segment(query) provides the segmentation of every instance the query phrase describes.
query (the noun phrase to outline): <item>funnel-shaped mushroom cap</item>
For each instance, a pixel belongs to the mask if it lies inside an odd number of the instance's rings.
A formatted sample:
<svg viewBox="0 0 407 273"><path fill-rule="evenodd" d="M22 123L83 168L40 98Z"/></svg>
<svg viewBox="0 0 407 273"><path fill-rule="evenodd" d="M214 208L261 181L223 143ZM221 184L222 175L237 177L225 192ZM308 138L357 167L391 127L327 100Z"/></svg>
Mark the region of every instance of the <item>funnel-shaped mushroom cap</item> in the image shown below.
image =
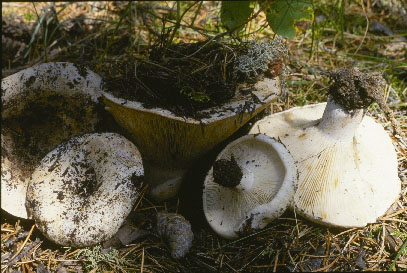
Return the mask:
<svg viewBox="0 0 407 273"><path fill-rule="evenodd" d="M146 169L146 179L149 184L150 195L157 200L165 200L175 195L179 187L186 169L196 162L216 145L229 137L253 117L264 109L281 94L280 79L278 77L271 79L266 77L252 86L243 83L235 92L235 96L225 103L205 110L199 111L198 115L205 118L199 119L180 117L168 110L160 108L147 108L142 102L125 100L107 92L102 92L107 111L111 112L118 124L127 130L130 138L139 148L142 154Z"/></svg>
<svg viewBox="0 0 407 273"><path fill-rule="evenodd" d="M284 146L280 142L265 135L259 134L244 136L227 145L218 156L214 165L210 170L204 182L203 205L205 215L210 225L216 233L225 238L235 238L242 232L252 229L260 229L282 214L292 200L294 192L294 184L297 177L297 172L292 157Z"/></svg>
<svg viewBox="0 0 407 273"><path fill-rule="evenodd" d="M97 103L100 96L101 77L86 68L69 63L47 63L34 66L2 79L1 85L2 117L1 140L1 166L2 170L1 179L1 207L8 212L18 217L27 218L27 213L25 207L26 187L31 174L42 158L63 141L77 135L94 132L97 124L101 119L101 105Z"/></svg>
<svg viewBox="0 0 407 273"><path fill-rule="evenodd" d="M141 191L144 172L141 156L135 145L121 135L114 133L105 133L101 134L87 134L73 138L57 147L42 159L41 163L34 172L28 187L26 204L29 215L35 220L37 226L48 239L65 246L81 247L93 245L108 239L116 233L130 212Z"/></svg>
<svg viewBox="0 0 407 273"><path fill-rule="evenodd" d="M351 114L335 103L331 102L293 108L289 110L271 115L255 123L250 133L262 133L271 137L280 138L290 152L296 162L299 174L298 187L294 197L294 206L298 213L315 222L337 227L361 227L373 222L386 211L397 198L400 193L401 185L397 172L397 157L390 138L381 125L374 121L371 117L363 116L363 110L356 110Z"/></svg>

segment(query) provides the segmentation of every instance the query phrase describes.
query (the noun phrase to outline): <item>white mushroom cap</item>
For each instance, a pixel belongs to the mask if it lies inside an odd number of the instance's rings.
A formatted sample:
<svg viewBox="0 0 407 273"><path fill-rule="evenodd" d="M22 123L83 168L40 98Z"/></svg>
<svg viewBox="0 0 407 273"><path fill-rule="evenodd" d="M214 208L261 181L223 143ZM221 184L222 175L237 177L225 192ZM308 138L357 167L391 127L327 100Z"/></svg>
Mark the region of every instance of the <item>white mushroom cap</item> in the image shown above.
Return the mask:
<svg viewBox="0 0 407 273"><path fill-rule="evenodd" d="M390 138L381 125L368 116L363 116L362 110L355 110L352 115L332 100L328 104L324 103L295 108L268 116L254 124L250 133L263 133L271 137L280 138L290 152L296 162L299 174L298 187L294 197L294 205L297 212L312 221L330 226L347 227L361 227L373 222L384 213L399 196L401 189L401 183L397 174L397 157Z"/></svg>
<svg viewBox="0 0 407 273"><path fill-rule="evenodd" d="M235 238L242 232L252 229L260 229L282 214L293 199L295 182L297 175L297 171L291 156L282 143L265 135L259 134L244 136L228 144L218 156L214 166L210 170L204 182L203 201L204 212L207 220L216 233L225 238ZM219 166L226 162L226 167L216 169L217 161Z"/></svg>
<svg viewBox="0 0 407 273"><path fill-rule="evenodd" d="M67 142L60 145L41 160L41 164L34 172L27 190L26 206L30 216L35 220L37 226L47 238L59 244L67 246L80 247L93 245L108 239L116 233L130 212L141 191L144 173L141 156L135 145L125 138L115 133L104 133L102 134L87 134L72 138Z"/></svg>
<svg viewBox="0 0 407 273"><path fill-rule="evenodd" d="M62 142L81 134L94 132L97 125L101 118L100 114L103 109L99 103L101 85L101 78L90 70L70 63L44 63L26 69L2 79L1 85L2 115L1 142L1 165L2 169L1 182L2 189L1 194L1 207L8 212L18 217L27 218L27 213L25 207L26 188L31 174L44 156Z"/></svg>

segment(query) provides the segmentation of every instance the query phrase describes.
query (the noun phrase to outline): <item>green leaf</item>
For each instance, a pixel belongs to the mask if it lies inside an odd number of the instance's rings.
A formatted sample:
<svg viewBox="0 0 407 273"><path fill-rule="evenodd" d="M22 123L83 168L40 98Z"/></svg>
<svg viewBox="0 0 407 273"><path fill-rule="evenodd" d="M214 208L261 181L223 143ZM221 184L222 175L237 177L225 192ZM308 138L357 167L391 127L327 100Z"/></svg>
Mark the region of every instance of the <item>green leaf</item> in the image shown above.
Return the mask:
<svg viewBox="0 0 407 273"><path fill-rule="evenodd" d="M311 0L277 0L269 5L269 9L267 9L266 14L267 21L274 32L279 35L285 37L289 39L293 39L296 34L295 22L301 20L312 20L312 13L313 13Z"/></svg>
<svg viewBox="0 0 407 273"><path fill-rule="evenodd" d="M253 11L253 7L250 7L250 1L223 1L221 8L221 22L225 25L227 29L231 30L246 22ZM240 31L244 25L236 29L236 31Z"/></svg>

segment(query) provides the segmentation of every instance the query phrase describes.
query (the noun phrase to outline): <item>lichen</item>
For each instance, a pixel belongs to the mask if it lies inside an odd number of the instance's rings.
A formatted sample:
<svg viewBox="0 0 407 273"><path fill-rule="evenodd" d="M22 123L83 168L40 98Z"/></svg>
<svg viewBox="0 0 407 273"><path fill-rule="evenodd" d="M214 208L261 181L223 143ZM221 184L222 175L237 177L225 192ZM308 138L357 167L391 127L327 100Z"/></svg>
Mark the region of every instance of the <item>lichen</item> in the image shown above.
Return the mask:
<svg viewBox="0 0 407 273"><path fill-rule="evenodd" d="M279 65L282 65L282 61L288 56L288 50L284 43L281 39L275 39L271 41L265 40L258 42L255 40L250 41L247 54L240 56L236 62L235 67L234 66L235 71L246 75L247 78L251 78L256 77L263 72L263 73L269 70L274 68L269 66L272 62L272 66L276 66L274 62L279 61Z"/></svg>

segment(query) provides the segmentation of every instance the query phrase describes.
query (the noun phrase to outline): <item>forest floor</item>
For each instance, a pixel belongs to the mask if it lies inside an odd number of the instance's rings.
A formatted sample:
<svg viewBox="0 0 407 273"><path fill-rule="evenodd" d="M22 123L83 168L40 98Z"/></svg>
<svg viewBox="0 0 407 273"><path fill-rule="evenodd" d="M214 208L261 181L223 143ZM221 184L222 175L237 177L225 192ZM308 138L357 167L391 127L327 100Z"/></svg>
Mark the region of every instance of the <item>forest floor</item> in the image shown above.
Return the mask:
<svg viewBox="0 0 407 273"><path fill-rule="evenodd" d="M391 124L377 104L372 104L367 113L382 124L391 137L398 156L399 176L402 182L402 194L386 214L364 228L335 229L311 223L289 210L262 230L235 240L222 239L214 233L206 222L202 209L201 188L205 175L222 146L212 152L200 166L195 166L189 171L178 196L166 202L157 203L143 195L128 219L136 231L150 224L158 211L179 212L191 222L194 238L192 249L182 260L174 260L160 237L154 234L143 236L125 246L104 250L100 246L78 249L58 246L44 237L35 226L33 220L21 220L1 210L1 272L216 272L335 271L407 271L407 139L392 135ZM287 41L289 55L283 77L284 93L268 111L273 113L304 105L326 101L329 81L323 72L356 65L361 71L381 71L386 79L385 95L387 104L393 111L402 131L407 135L407 14L400 1L369 1L346 1L343 10L340 5L343 1L314 1L315 23L307 22L298 25L299 33L295 39ZM53 61L67 61L82 64L103 75L116 64L125 62L129 56L136 56L155 42L161 33L172 30L177 17L176 2L96 2L19 3L15 2L2 3L2 78L38 63ZM181 2L180 7L184 9L191 6L181 21L181 27L174 35L174 42L198 42L226 30L220 27L220 2L198 2L192 6L192 2ZM266 24L266 17L262 14L248 24L240 38L244 40L274 36ZM225 143L246 132L254 121L250 122Z"/></svg>

